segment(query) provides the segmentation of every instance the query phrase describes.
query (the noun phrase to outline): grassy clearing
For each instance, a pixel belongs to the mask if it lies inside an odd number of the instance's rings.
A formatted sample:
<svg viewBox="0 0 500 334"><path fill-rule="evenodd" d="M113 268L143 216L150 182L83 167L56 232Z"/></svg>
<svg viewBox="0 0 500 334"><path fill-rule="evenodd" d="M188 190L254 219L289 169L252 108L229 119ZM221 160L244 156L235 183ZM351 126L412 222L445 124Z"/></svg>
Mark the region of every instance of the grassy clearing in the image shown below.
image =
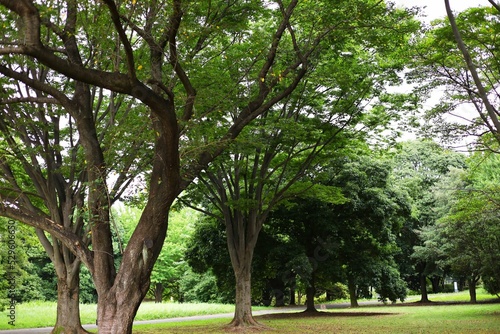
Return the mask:
<svg viewBox="0 0 500 334"><path fill-rule="evenodd" d="M234 312L234 305L199 303L200 304L191 303L182 304L174 303L166 303L156 304L152 302L145 302L140 306L135 320L148 320L169 318L182 317L197 315L216 314L229 313ZM28 328L49 327L54 325L56 320L56 302L49 302L37 301L16 305L16 324L15 328ZM81 320L83 324L94 324L96 320L96 310L97 308L95 304L80 304ZM0 322L0 330L9 329L14 329L9 325L7 320ZM0 319L7 319L7 311L0 312ZM262 309L266 309L257 307L255 310Z"/></svg>
<svg viewBox="0 0 500 334"><path fill-rule="evenodd" d="M372 334L403 333L499 333L500 325L500 304L477 304L471 305L410 306L365 306L355 310L349 309L340 309L321 313L321 316L305 317L299 314L257 316L258 321L271 328L260 333L368 333ZM227 333L223 326L228 323L228 319L214 319L203 321L134 326L134 334L185 333ZM386 313L384 316L379 313Z"/></svg>

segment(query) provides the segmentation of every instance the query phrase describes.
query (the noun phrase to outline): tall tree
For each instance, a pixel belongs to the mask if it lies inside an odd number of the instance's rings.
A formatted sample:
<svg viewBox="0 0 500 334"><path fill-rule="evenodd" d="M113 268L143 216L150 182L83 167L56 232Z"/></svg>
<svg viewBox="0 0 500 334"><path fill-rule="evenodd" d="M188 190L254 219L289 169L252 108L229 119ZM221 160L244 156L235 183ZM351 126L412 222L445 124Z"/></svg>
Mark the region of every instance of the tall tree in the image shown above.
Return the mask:
<svg viewBox="0 0 500 334"><path fill-rule="evenodd" d="M91 226L86 223L93 220L85 194L90 189L101 192L100 197L92 199L97 206L109 207L120 198L127 186L141 170L147 155L138 158L139 151L123 156L124 142L128 141L131 147L141 147L148 133L140 123L129 123L127 132L116 131L117 125L135 119L127 115L133 103L122 98L107 98L100 89L90 89L87 85L77 84L72 97L67 96L69 83L50 83L54 78L50 70L38 69L29 63L24 66L18 64L21 75L13 70L13 64L4 69L19 80L6 82L1 100L0 131L4 143L0 157L0 167L2 171L0 192L5 209L3 214L25 223L41 220L50 221L60 229L70 230L86 248L91 244ZM58 304L57 319L54 331L64 328L66 332L84 332L79 319L79 282L81 258L72 253L73 249L60 241L55 233L49 230L45 233L39 224L35 224L37 235L54 266L58 281ZM104 163L113 166L105 171L97 168ZM85 136L78 135L85 129L95 129ZM103 129L99 135L96 129ZM107 153L105 162L103 151ZM105 183L110 176L114 178Z"/></svg>
<svg viewBox="0 0 500 334"><path fill-rule="evenodd" d="M197 176L251 121L277 104L292 93L304 77L318 64L325 60L326 52L342 31L351 33L361 28L342 14L371 13L370 8L378 3L371 1L341 2L352 4L350 8L333 6L328 2L316 2L314 9L296 0L284 2L232 1L189 2L180 0L145 2L123 2L108 0L99 3L68 1L42 3L26 0L20 1L0 0L3 36L0 42L0 75L18 81L55 99L74 120L85 162L86 192L76 193L84 196L92 247L84 236L63 225L70 217L69 212L62 215L63 223L34 209L24 197L2 195L0 214L22 221L48 233L71 251L75 257L90 269L98 295L98 321L100 333L130 333L134 316L149 287L151 270L161 250L168 226L168 212L174 200ZM93 112L92 87L103 89L111 96L124 95L131 97L145 108L131 109L138 123L153 133L154 138L141 146L150 152L150 167L145 207L117 268L114 263L110 217L109 172L113 163L102 144L102 138L108 129L99 127ZM22 69L27 61L37 69L50 69L52 79L45 84ZM138 153L127 139L121 160L130 161L128 153ZM385 14L385 7L379 4L377 14ZM51 188L46 198L58 197ZM343 18L336 21L330 20L338 16Z"/></svg>
<svg viewBox="0 0 500 334"><path fill-rule="evenodd" d="M420 238L419 231L434 224L441 216L439 212L435 210L436 206L436 200L433 195L434 187L453 167L460 168L465 168L465 158L462 154L447 150L430 140L404 142L400 151L394 156L392 178L391 182L407 193L410 199L412 208L412 216L405 221L398 239L398 243L403 252L397 258L403 275L412 289L421 289L421 302L428 302L427 287L427 276L432 276L436 268L436 263L429 258L420 258L412 257L415 246L420 246L422 242Z"/></svg>
<svg viewBox="0 0 500 334"><path fill-rule="evenodd" d="M357 306L357 291L367 290L369 286L374 288L383 300L389 299L394 302L399 299L403 301L406 296L406 288L401 279L394 260L394 255L400 252L396 242L396 236L400 231L403 224L410 216L410 206L405 198L389 181L390 167L382 160L378 161L374 157L362 156L350 161L346 161L341 171L332 181L335 186L341 188L343 194L347 201L340 205L332 207L333 220L338 226L338 235L340 247L337 251L342 267L342 272L348 286L352 308Z"/></svg>
<svg viewBox="0 0 500 334"><path fill-rule="evenodd" d="M498 164L500 159L498 155L488 152L474 154L468 161L469 169L456 176L454 183L459 185L448 190L448 196L450 200L449 210L438 223L434 230L433 236L428 236L427 241L429 243L437 239L440 246L441 256L443 264L449 265L454 274L466 278L469 287L470 301L476 303L476 286L481 278L488 293L496 294L500 291L499 238L500 233L497 212L500 202L498 196Z"/></svg>
<svg viewBox="0 0 500 334"><path fill-rule="evenodd" d="M358 1L355 6L350 2L341 2L334 4L322 2L300 7L300 13L326 21L337 27L337 35L329 41L330 52L325 50L324 57L330 55L330 61L317 64L314 74L281 104L260 117L256 125L241 135L235 145L210 168L198 177L203 188L204 200L208 199L218 212L207 212L225 223L228 247L236 281L236 310L231 326L258 326L251 314L251 264L259 233L271 210L283 199L295 195L310 186L308 172L323 158L343 146L342 132L347 128L355 134L355 125L372 129L385 124L391 116L383 102L383 85L399 80L395 72L402 68L399 57L408 51L405 44L400 44L416 26L410 13L389 9L382 2ZM398 37L385 30L379 35L373 34L372 27L384 27L388 24L398 24ZM317 13L320 8L323 12L333 11L338 14L334 17L327 17ZM367 104L377 100L377 107L369 114ZM360 28L354 32L346 30L354 24ZM302 33L296 33L299 40L305 37ZM370 26L369 33L365 31L364 26ZM200 194L197 187L195 193Z"/></svg>

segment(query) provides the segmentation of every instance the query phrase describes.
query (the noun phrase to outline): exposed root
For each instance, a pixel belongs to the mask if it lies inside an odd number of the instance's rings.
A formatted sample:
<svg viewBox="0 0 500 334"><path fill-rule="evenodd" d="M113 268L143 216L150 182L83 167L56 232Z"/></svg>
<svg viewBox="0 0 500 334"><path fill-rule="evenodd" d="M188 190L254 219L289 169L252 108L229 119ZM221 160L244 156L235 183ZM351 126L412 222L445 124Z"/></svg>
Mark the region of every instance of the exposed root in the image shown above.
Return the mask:
<svg viewBox="0 0 500 334"><path fill-rule="evenodd" d="M272 330L272 328L259 323L251 317L246 319L233 319L232 322L225 326L224 329L226 332L239 333L243 333L258 332L266 330Z"/></svg>

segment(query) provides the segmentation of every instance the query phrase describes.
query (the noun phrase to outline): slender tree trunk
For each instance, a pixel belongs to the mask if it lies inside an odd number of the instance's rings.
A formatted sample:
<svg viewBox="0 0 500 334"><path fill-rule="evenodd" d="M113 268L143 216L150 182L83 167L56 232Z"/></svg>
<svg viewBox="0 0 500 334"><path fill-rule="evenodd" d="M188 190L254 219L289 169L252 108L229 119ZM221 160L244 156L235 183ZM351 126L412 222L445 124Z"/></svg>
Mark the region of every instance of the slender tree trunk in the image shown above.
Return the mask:
<svg viewBox="0 0 500 334"><path fill-rule="evenodd" d="M295 287L293 284L290 288L290 303L288 304L292 305L296 305L296 299L295 292L296 294Z"/></svg>
<svg viewBox="0 0 500 334"><path fill-rule="evenodd" d="M88 333L81 325L79 305L79 268L78 272L73 274L73 279L67 279L62 277L58 277L57 288L58 293L57 306L57 318L56 323L51 333L56 334L62 333L67 334L75 334Z"/></svg>
<svg viewBox="0 0 500 334"><path fill-rule="evenodd" d="M164 289L164 287L162 283L156 283L155 286L155 303L161 303L162 301L162 297Z"/></svg>
<svg viewBox="0 0 500 334"><path fill-rule="evenodd" d="M427 303L431 301L428 299L427 284L427 278L425 274L421 273L420 276L420 282L421 298L420 302L423 303Z"/></svg>
<svg viewBox="0 0 500 334"><path fill-rule="evenodd" d="M477 301L476 288L477 278L476 280L475 276L471 276L468 281L469 281L468 283L469 287L470 303L476 303Z"/></svg>
<svg viewBox="0 0 500 334"><path fill-rule="evenodd" d="M348 282L348 286L350 301L350 306L354 308L359 307L357 300L356 285L352 279L349 279Z"/></svg>
<svg viewBox="0 0 500 334"><path fill-rule="evenodd" d="M285 306L285 302L284 298L285 296L284 292L285 290L285 286L282 280L277 279L273 282L277 284L273 287L274 296L276 301L275 306L277 307L281 307Z"/></svg>

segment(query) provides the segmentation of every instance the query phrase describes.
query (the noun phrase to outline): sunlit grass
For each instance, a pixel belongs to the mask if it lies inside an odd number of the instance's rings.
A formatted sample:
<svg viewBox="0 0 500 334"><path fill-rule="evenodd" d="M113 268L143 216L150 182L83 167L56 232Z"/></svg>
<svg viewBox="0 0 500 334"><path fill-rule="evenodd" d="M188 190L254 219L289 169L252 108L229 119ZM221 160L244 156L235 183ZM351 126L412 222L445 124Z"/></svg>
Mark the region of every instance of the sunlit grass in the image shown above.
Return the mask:
<svg viewBox="0 0 500 334"><path fill-rule="evenodd" d="M332 311L328 311L332 316L310 317L304 318L298 314L294 317L279 318L273 317L257 318L259 322L271 328L261 333L366 333L374 334L403 333L498 333L500 326L500 304L482 304L466 305L410 306L389 305L385 306L365 306L355 310L351 309L339 309ZM213 319L181 323L167 323L163 324L134 326L134 334L185 333L227 333L223 326L228 323L228 319ZM387 315L371 315L353 316L353 312L374 313L387 313Z"/></svg>
<svg viewBox="0 0 500 334"><path fill-rule="evenodd" d="M144 302L138 310L136 320L147 320L182 317L197 315L233 313L234 305L219 304L195 303L162 303ZM16 305L16 328L26 328L47 327L54 326L56 319L56 302L49 302L36 301ZM413 310L406 316L405 321L415 321L423 323L428 323L425 317L420 317L420 306L402 307L399 311L400 302L394 306L388 306L383 312L407 312L404 310ZM457 293L441 294L429 294L429 300L437 302L465 302L470 299L467 291ZM80 306L82 324L94 324L96 319L96 304L84 304ZM468 316L481 317L482 309L478 308L467 309L468 305L465 305L467 312L461 315L460 311L454 312L456 317ZM14 328L8 324L8 312L0 312L0 330ZM498 298L487 294L483 289L477 289L477 301L494 300ZM334 312L364 312L380 306L362 307L358 309L337 310ZM440 318L448 309L444 308L441 312L441 306L433 306L432 311ZM215 319L208 321L210 325L227 323L228 319ZM411 296L404 304L409 304L419 300L421 296ZM253 310L266 309L259 306ZM369 317L368 321L373 321L374 317ZM360 318L356 317L357 321L365 321ZM477 310L477 314L473 314L473 310ZM497 318L500 318L500 313L497 313ZM498 308L497 304L491 307ZM476 318L470 320L474 323ZM344 319L349 323L350 319ZM276 320L280 325L280 320ZM447 319L453 316L449 315Z"/></svg>

